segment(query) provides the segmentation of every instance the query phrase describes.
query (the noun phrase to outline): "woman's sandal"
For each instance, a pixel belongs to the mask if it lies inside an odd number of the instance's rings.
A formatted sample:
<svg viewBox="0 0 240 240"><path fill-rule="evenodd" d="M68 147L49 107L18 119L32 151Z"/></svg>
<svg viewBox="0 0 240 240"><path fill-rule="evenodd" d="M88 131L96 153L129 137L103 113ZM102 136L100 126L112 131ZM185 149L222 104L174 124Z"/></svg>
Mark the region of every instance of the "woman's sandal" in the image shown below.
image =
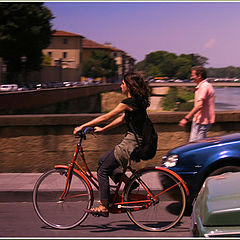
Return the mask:
<svg viewBox="0 0 240 240"><path fill-rule="evenodd" d="M99 216L105 217L109 217L109 212L103 205L99 205L99 206L95 208L87 209L85 211L91 214L96 217L101 217Z"/></svg>

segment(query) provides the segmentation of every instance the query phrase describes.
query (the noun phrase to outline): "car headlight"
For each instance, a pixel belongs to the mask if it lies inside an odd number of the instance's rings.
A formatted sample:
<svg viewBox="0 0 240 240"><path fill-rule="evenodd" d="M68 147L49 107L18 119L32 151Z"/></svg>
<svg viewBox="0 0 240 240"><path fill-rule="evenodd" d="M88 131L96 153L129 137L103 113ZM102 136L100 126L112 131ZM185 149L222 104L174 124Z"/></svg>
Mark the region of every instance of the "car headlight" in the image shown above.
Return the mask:
<svg viewBox="0 0 240 240"><path fill-rule="evenodd" d="M168 168L169 167L174 167L177 163L178 159L178 155L171 155L167 156L164 156L163 159L163 165Z"/></svg>

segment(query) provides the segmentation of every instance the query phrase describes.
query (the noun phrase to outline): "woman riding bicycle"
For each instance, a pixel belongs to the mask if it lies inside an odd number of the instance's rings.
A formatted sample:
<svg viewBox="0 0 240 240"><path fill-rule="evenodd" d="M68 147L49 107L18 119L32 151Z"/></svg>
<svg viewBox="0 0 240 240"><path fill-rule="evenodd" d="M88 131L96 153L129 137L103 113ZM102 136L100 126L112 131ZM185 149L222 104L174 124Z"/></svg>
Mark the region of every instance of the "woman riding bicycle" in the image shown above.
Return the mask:
<svg viewBox="0 0 240 240"><path fill-rule="evenodd" d="M94 119L75 128L73 133L75 134L85 128L85 127L94 126L94 132L99 133L117 126L125 121L127 126L127 131L125 136L120 143L115 146L115 147L100 158L97 173L99 183L100 199L100 204L98 207L87 210L90 214L107 217L109 216L108 210L110 193L109 176L117 183L121 174L120 166L127 166L129 163L131 154L138 145L137 141L132 129L132 126L141 144L142 138L141 139L143 125L146 114L146 109L150 104L149 100L150 92L142 76L138 73L127 73L122 80L121 89L123 94L127 97L110 112ZM103 127L95 126L101 123L112 119L117 116L112 122ZM128 180L127 176L122 180L126 183ZM137 182L134 187L138 186ZM121 112L122 116L118 116Z"/></svg>

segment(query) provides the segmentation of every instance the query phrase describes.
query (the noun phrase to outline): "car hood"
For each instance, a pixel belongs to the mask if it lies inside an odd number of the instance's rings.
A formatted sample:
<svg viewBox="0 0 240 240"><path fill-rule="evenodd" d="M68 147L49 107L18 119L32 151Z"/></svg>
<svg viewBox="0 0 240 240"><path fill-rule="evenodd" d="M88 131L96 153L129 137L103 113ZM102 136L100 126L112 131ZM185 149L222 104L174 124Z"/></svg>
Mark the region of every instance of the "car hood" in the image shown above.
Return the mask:
<svg viewBox="0 0 240 240"><path fill-rule="evenodd" d="M191 142L187 144L183 145L173 149L168 153L172 154L176 154L189 151L196 149L199 149L211 146L222 143L240 141L240 133L236 133L232 134L224 135L220 136L212 137L201 140L197 142Z"/></svg>
<svg viewBox="0 0 240 240"><path fill-rule="evenodd" d="M236 184L240 182L240 173L226 173L221 175L210 177L206 180L197 198L196 205L199 211L199 216L204 226L233 226L240 225L240 184Z"/></svg>

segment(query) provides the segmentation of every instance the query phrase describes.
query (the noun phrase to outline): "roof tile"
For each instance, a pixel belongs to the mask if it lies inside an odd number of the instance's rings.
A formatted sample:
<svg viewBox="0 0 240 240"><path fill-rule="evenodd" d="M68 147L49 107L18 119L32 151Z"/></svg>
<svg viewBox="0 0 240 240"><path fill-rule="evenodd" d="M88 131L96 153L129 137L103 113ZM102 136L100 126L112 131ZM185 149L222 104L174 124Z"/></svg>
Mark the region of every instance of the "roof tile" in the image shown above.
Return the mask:
<svg viewBox="0 0 240 240"><path fill-rule="evenodd" d="M61 31L57 31L53 32L53 34L51 35L56 36L67 36L80 37L84 37L81 35L77 34L65 31L59 30Z"/></svg>

